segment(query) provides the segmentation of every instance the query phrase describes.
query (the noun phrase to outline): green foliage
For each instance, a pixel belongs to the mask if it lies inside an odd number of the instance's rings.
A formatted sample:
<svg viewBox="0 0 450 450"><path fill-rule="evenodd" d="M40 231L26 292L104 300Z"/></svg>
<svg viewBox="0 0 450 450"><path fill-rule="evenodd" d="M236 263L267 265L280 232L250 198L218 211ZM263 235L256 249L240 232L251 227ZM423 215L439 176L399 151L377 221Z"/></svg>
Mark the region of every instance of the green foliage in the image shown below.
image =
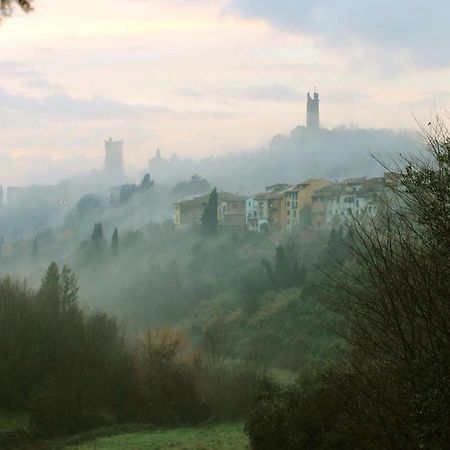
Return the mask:
<svg viewBox="0 0 450 450"><path fill-rule="evenodd" d="M140 190L143 191L147 191L153 187L154 186L154 182L151 178L149 173L146 173L143 178L140 185Z"/></svg>
<svg viewBox="0 0 450 450"><path fill-rule="evenodd" d="M299 450L311 449L330 450L344 450L354 448L365 450L373 449L370 435L365 434L366 430L362 428L355 428L355 424L352 420L352 405L354 392L350 386L349 379L336 373L321 374L313 381L304 380L297 385L269 390L261 396L260 402L246 422L246 432L250 439L252 450L270 450L274 449Z"/></svg>
<svg viewBox="0 0 450 450"><path fill-rule="evenodd" d="M197 175L192 175L191 180L187 181L183 181L177 184L172 190L172 195L177 199L203 194L207 192L211 189L210 183L206 180Z"/></svg>
<svg viewBox="0 0 450 450"><path fill-rule="evenodd" d="M2 363L0 367L0 406L19 409L30 408L30 425L37 434L49 435L69 433L104 422L106 416L119 416L117 404L125 385L130 378L122 372L125 349L119 330L114 321L103 315L88 316L81 308L78 302L78 285L75 276L66 265L61 270L52 262L43 278L39 291L35 293L24 286L7 278L0 280L0 349L2 353Z"/></svg>
<svg viewBox="0 0 450 450"><path fill-rule="evenodd" d="M94 227L93 231L91 235L91 241L93 249L98 252L102 250L105 242L105 240L102 223L98 222L94 223Z"/></svg>
<svg viewBox="0 0 450 450"><path fill-rule="evenodd" d="M89 214L97 210L101 207L101 200L97 195L93 194L84 194L76 204L75 208L81 218L85 217Z"/></svg>
<svg viewBox="0 0 450 450"><path fill-rule="evenodd" d="M120 187L119 202L124 203L130 200L133 195L138 191L138 187L134 184L126 184Z"/></svg>
<svg viewBox="0 0 450 450"><path fill-rule="evenodd" d="M137 194L141 193L145 193L151 190L154 185L154 181L150 179L150 174L146 173L144 176L140 184L141 185L131 184L128 183L120 187L119 198L119 202L123 204L128 202L132 199L136 198Z"/></svg>
<svg viewBox="0 0 450 450"><path fill-rule="evenodd" d="M288 289L292 287L298 287L302 285L305 279L306 273L306 268L304 263L300 264L295 255L287 254L283 246L279 245L276 249L274 267L271 262L264 259L261 261L266 273L267 277L270 282L273 289Z"/></svg>
<svg viewBox="0 0 450 450"><path fill-rule="evenodd" d="M202 230L205 236L211 236L217 234L218 224L218 195L217 190L218 189L214 188L209 195L208 201L204 206L203 213L201 219Z"/></svg>
<svg viewBox="0 0 450 450"><path fill-rule="evenodd" d="M240 424L226 424L222 425L213 425L191 428L177 428L166 430L159 430L148 432L143 432L128 434L96 439L95 441L73 447L70 449L77 450L111 450L134 449L161 450L179 449L190 450L248 450L248 441Z"/></svg>
<svg viewBox="0 0 450 450"><path fill-rule="evenodd" d="M346 237L333 231L327 246L338 258L327 266L330 298L344 320L343 334L348 344L347 352L330 370L316 377L313 383L300 383L298 388L278 391L264 397L247 422L247 430L254 450L278 448L301 450L312 449L342 449L355 448L366 450L377 448L414 450L447 448L450 441L450 385L449 381L450 365L450 311L447 304L450 294L449 274L450 212L450 134L443 124L438 124L432 133L426 134L431 158L405 160L405 169L398 173L390 172L392 190L377 219L368 224L352 223Z"/></svg>

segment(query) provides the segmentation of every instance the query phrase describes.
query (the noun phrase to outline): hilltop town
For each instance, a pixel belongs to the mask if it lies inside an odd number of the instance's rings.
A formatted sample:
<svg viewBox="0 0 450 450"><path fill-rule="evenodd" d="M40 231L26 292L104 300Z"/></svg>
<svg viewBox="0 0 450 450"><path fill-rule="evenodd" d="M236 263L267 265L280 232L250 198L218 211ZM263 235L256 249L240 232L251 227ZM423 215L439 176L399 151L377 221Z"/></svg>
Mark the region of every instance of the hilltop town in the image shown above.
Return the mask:
<svg viewBox="0 0 450 450"><path fill-rule="evenodd" d="M109 219L99 215L96 220L105 220L118 227L141 226L150 221L171 222L178 230L199 223L208 192L215 186L219 188L218 219L219 226L245 228L254 232L288 232L300 227L312 229L331 229L342 224L349 217L375 217L380 201L389 194L390 180L380 172L381 166L372 158L370 172L376 176L367 176L367 151L360 147L362 143L374 153L383 148L393 149L410 144L409 137L389 133L385 131L355 130L326 130L320 126L319 94L315 92L306 96L306 126L298 126L289 137L280 135L274 137L266 150L258 152L202 161L182 160L175 154L166 159L158 147L154 157L150 158L137 183L127 175L123 141L108 138L104 143L105 149L103 167L80 176L65 180L56 185L9 186L4 190L0 185L0 222L2 233L7 239L32 238L46 229L73 222L74 208L84 210L86 205L92 209L110 210ZM152 201L149 196L133 209L128 206L127 213L117 214L118 210L139 191L139 183L146 178L152 193Z"/></svg>

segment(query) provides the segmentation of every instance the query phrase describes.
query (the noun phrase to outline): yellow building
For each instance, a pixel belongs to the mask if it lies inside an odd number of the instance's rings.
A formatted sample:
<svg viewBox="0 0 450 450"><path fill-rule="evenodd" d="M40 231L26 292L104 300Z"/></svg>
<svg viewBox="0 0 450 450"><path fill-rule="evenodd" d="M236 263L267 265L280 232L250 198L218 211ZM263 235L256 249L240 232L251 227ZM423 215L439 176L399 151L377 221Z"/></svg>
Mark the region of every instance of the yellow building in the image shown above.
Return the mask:
<svg viewBox="0 0 450 450"><path fill-rule="evenodd" d="M220 226L232 226L245 227L246 223L246 217L245 213L246 205L246 197L241 196L224 192L219 194L218 203L218 220Z"/></svg>
<svg viewBox="0 0 450 450"><path fill-rule="evenodd" d="M174 212L173 217L174 223L176 228L185 227L191 225L194 223L199 223L203 212L203 206L208 200L208 195L203 195L192 198L181 200L174 204Z"/></svg>
<svg viewBox="0 0 450 450"><path fill-rule="evenodd" d="M295 185L290 188L283 191L283 196L281 208L282 228L289 231L300 225L309 225L311 220L312 197L317 190L322 188L331 184L331 182L324 179L311 179Z"/></svg>
<svg viewBox="0 0 450 450"><path fill-rule="evenodd" d="M221 191L218 195L218 222L219 226L245 226L245 197ZM194 224L199 224L204 210L204 206L208 201L208 193L200 196L179 201L174 204L174 212L173 217L175 226L178 228L190 226Z"/></svg>

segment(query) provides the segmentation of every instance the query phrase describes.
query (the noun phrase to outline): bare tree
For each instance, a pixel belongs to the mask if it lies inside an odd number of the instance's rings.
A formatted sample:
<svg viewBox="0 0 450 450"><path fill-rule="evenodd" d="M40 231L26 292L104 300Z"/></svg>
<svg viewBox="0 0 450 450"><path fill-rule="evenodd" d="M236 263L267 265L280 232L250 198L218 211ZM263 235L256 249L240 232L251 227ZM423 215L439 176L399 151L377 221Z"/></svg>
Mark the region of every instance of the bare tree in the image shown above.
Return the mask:
<svg viewBox="0 0 450 450"><path fill-rule="evenodd" d="M355 222L350 226L351 246L351 259L333 278L335 284L333 294L342 313L347 320L347 338L351 345L347 368L358 382L359 398L363 399L360 414L377 422L378 429L383 431L387 448L443 448L450 440L450 316L450 188L450 135L444 123L438 118L435 123L422 131L427 144L428 153L420 157L403 159L403 168L389 173L392 182L390 200L386 201L381 214L368 225Z"/></svg>

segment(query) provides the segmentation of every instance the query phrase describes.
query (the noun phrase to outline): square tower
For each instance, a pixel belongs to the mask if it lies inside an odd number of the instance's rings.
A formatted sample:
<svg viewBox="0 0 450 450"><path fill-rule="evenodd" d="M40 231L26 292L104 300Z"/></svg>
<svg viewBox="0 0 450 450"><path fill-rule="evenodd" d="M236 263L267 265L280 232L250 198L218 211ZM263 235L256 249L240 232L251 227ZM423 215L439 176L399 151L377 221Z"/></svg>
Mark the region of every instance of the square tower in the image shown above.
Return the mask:
<svg viewBox="0 0 450 450"><path fill-rule="evenodd" d="M111 137L105 141L105 160L104 165L105 171L108 175L119 176L123 176L124 171L123 168L123 141L113 141Z"/></svg>
<svg viewBox="0 0 450 450"><path fill-rule="evenodd" d="M307 94L307 128L311 130L317 130L320 128L319 107L319 94L315 91L312 98L309 92Z"/></svg>

